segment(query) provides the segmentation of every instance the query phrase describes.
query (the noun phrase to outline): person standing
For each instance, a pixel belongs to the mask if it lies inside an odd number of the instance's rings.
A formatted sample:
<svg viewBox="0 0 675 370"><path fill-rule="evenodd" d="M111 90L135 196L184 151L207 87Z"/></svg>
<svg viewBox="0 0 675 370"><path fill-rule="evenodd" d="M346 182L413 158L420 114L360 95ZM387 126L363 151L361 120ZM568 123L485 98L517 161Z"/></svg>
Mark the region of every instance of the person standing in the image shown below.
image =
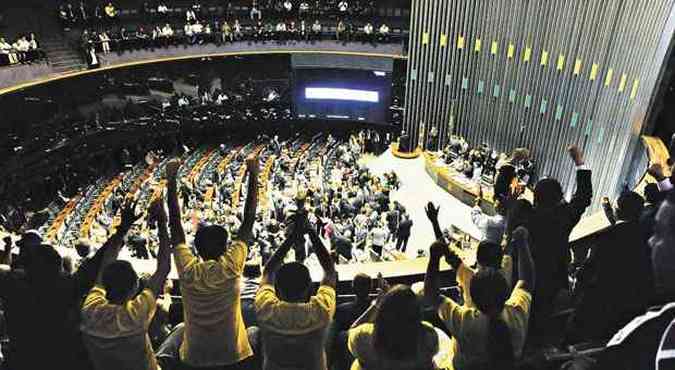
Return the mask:
<svg viewBox="0 0 675 370"><path fill-rule="evenodd" d="M397 230L396 239L396 249L404 253L406 252L407 247L409 238L411 233L411 229L413 225L413 221L407 213L403 213L401 222L400 222Z"/></svg>

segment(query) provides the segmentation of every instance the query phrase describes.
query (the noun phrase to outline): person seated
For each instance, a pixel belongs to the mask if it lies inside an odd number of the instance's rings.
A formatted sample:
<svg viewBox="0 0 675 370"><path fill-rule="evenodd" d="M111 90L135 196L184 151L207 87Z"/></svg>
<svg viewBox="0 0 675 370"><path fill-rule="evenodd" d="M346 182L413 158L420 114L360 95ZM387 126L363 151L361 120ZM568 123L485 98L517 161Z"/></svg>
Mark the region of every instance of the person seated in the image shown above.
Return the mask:
<svg viewBox="0 0 675 370"><path fill-rule="evenodd" d="M248 253L247 241L252 238L252 230L258 202L258 179L259 167L257 158L249 157L246 161L249 177L243 222L234 241L228 244L228 232L220 225L208 225L200 227L195 234L194 245L200 257L196 257L186 243L177 191L177 175L180 164L176 159L167 164L166 173L168 192L169 217L172 242L174 246L174 259L180 282L185 320L183 336L170 336L169 339L181 341L179 362L190 367L219 367L240 364L250 358L253 354L242 317L240 295L240 280Z"/></svg>
<svg viewBox="0 0 675 370"><path fill-rule="evenodd" d="M333 318L336 307L336 292L337 276L332 258L314 229L309 224L306 213L301 211L290 217L288 237L269 260L264 269L260 288L257 293L255 301L257 319L260 327L258 334L260 343L254 346L262 349L263 365L264 370L283 368L327 369L324 341L327 328ZM316 295L311 295L312 281L307 266L297 262L283 264L283 259L295 243L302 238L304 234L308 234L324 275Z"/></svg>
<svg viewBox="0 0 675 370"><path fill-rule="evenodd" d="M389 42L390 34L390 30L389 26L385 23L383 23L380 27L378 31L378 37L379 41L385 43Z"/></svg>
<svg viewBox="0 0 675 370"><path fill-rule="evenodd" d="M225 20L221 26L222 38L222 42L224 43L228 41L230 42L234 42L234 37L230 24L226 21Z"/></svg>
<svg viewBox="0 0 675 370"><path fill-rule="evenodd" d="M278 41L280 43L284 42L286 39L287 34L286 33L286 25L285 23L281 21L277 23L275 31L276 32L275 37Z"/></svg>
<svg viewBox="0 0 675 370"><path fill-rule="evenodd" d="M302 19L298 28L298 35L299 39L306 41L308 41L310 32L309 31L309 26L303 18L303 21Z"/></svg>
<svg viewBox="0 0 675 370"><path fill-rule="evenodd" d="M286 14L289 15L293 12L293 3L289 0L285 0L283 3L283 8Z"/></svg>
<svg viewBox="0 0 675 370"><path fill-rule="evenodd" d="M109 21L116 20L118 15L118 11L112 3L113 2L108 2L108 3L104 8L104 12L106 17Z"/></svg>
<svg viewBox="0 0 675 370"><path fill-rule="evenodd" d="M348 14L349 6L347 1L343 0L341 0L337 5L338 14L341 16L347 16Z"/></svg>
<svg viewBox="0 0 675 370"><path fill-rule="evenodd" d="M373 287L372 281L371 277L363 273L359 273L354 278L352 282L352 287L355 297L353 301L339 304L336 309L334 324L337 331L347 331L356 321L371 305L370 293Z"/></svg>
<svg viewBox="0 0 675 370"><path fill-rule="evenodd" d="M302 1L299 5L299 17L302 19L307 18L305 17L309 16L310 10L310 6L308 2L306 1Z"/></svg>
<svg viewBox="0 0 675 370"><path fill-rule="evenodd" d="M18 57L18 56L14 51L14 49L12 45L5 40L5 38L0 38L0 54L2 54L6 56L5 64L15 64L19 62Z"/></svg>
<svg viewBox="0 0 675 370"><path fill-rule="evenodd" d="M346 27L343 21L341 20L340 20L337 25L336 28L336 40L339 41L343 40L345 35L344 34L345 30L346 32Z"/></svg>
<svg viewBox="0 0 675 370"><path fill-rule="evenodd" d="M233 35L235 40L239 40L243 39L243 36L242 27L238 19L235 19L235 21L233 25L233 31L234 29Z"/></svg>
<svg viewBox="0 0 675 370"><path fill-rule="evenodd" d="M28 230L17 243L20 248L19 258L14 262L11 252L11 245L6 245L0 263L0 298L3 302L6 316L12 318L8 323L7 332L12 345L7 356L6 367L14 369L36 369L52 367L56 364L61 367L76 369L89 367L85 348L82 343L77 321L73 320L79 310L83 297L94 285L104 260L110 255L117 255L127 233L138 218L131 203L126 203L122 210L120 221L115 232L86 264L82 264L73 275L62 274L62 258L52 246L42 244L42 238L36 231ZM36 356L35 348L40 348L40 356Z"/></svg>
<svg viewBox="0 0 675 370"><path fill-rule="evenodd" d="M249 15L251 20L254 21L257 19L258 22L260 22L262 18L262 13L258 4L257 0L253 0L252 2L251 9Z"/></svg>
<svg viewBox="0 0 675 370"><path fill-rule="evenodd" d="M322 26L320 23L318 19L316 19L312 25L312 38L315 40L321 40Z"/></svg>
<svg viewBox="0 0 675 370"><path fill-rule="evenodd" d="M298 31L296 25L294 21L292 21L288 23L287 28L287 38L290 40L297 40L298 36Z"/></svg>
<svg viewBox="0 0 675 370"><path fill-rule="evenodd" d="M607 339L634 317L644 313L653 294L653 282L648 244L640 225L639 219L643 209L643 198L635 192L626 192L621 195L617 202L616 217L619 221L596 239L589 259L585 262L577 283L577 290L581 292L581 299L578 303L569 328L567 338L570 343L593 339ZM628 275L625 271L632 271Z"/></svg>
<svg viewBox="0 0 675 370"><path fill-rule="evenodd" d="M347 346L354 359L351 370L370 369L377 370L398 369L405 370L438 368L434 363L434 357L439 350L439 337L434 327L423 319L421 300L408 285L397 285L391 288L384 283L380 283L381 294L377 299L376 304L372 304L354 323L348 334Z"/></svg>
<svg viewBox="0 0 675 370"><path fill-rule="evenodd" d="M117 254L108 254L103 263L103 268L98 277L96 285L90 291L83 303L81 324L84 342L95 370L114 369L158 369L157 362L148 333L148 329L156 311L158 298L163 289L166 278L171 268L170 258L171 252L168 232L166 224L167 220L161 198L157 198L152 204L148 219L156 220L159 237L159 251L156 271L139 294L139 278L130 263L126 261L116 261Z"/></svg>
<svg viewBox="0 0 675 370"><path fill-rule="evenodd" d="M186 22L187 24L191 24L197 21L197 16L194 10L190 8L189 7L186 11Z"/></svg>
<svg viewBox="0 0 675 370"><path fill-rule="evenodd" d="M492 268L486 268L479 271L471 278L470 295L475 307L460 306L450 298L439 296L439 262L442 257L454 268L458 268L461 262L450 250L443 241L434 242L431 247L424 287L424 294L427 302L441 302L438 308L438 315L452 335L451 348L452 364L455 369L481 368L490 369L511 369L515 367L515 361L521 357L526 339L528 327L528 321L535 281L534 266L528 243L528 231L521 227L514 234L515 247L518 251L519 278L512 292L505 278L499 271Z"/></svg>
<svg viewBox="0 0 675 370"><path fill-rule="evenodd" d="M374 40L374 29L373 25L369 22L368 22L364 25L363 29L363 33L364 35L363 42L366 43L372 43Z"/></svg>

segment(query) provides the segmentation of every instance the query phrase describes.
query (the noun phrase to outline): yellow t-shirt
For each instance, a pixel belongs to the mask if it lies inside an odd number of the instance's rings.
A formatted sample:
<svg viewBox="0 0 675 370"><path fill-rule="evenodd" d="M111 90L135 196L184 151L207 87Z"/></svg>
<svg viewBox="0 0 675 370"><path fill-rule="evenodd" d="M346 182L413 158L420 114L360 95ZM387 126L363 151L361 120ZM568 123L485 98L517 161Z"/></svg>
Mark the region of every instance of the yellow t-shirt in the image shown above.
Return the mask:
<svg viewBox="0 0 675 370"><path fill-rule="evenodd" d="M183 300L183 307L185 322L185 334L180 350L180 361L194 367L202 367L231 365L252 356L253 352L249 344L245 325L242 317L240 299L240 281L248 252L246 243L234 240L223 256L216 260L203 261L193 255L188 246L184 244L177 246L174 252L174 258L178 273Z"/></svg>
<svg viewBox="0 0 675 370"><path fill-rule="evenodd" d="M324 341L326 329L334 316L336 307L336 293L334 288L322 285L314 296L306 303L293 303L282 301L278 298L273 285L265 284L260 287L256 295L255 304L257 321L262 331L264 346L264 353L263 370L298 368L323 370L327 369L324 347Z"/></svg>
<svg viewBox="0 0 675 370"><path fill-rule="evenodd" d="M350 370L359 370L363 369L372 370L416 370L423 369L425 370L434 368L433 361L433 357L438 351L439 344L438 340L438 336L432 325L426 322L422 322L424 328L421 337L417 339L417 355L415 358L405 361L388 358L376 353L373 343L374 333L374 325L370 323L360 325L357 327L349 330L348 341L348 347L350 352L355 358Z"/></svg>
<svg viewBox="0 0 675 370"><path fill-rule="evenodd" d="M460 306L450 299L446 297L438 308L439 316L453 336L452 343L454 356L453 361L454 368L459 370L471 367L485 365L489 356L487 346L488 341L489 321L488 317L475 308ZM529 314L532 298L530 293L523 289L520 283L518 283L506 303L501 316L510 331L514 352L516 359L521 356L527 333Z"/></svg>
<svg viewBox="0 0 675 370"><path fill-rule="evenodd" d="M97 370L117 370L121 369L134 370L156 370L158 367L147 331L156 309L156 298L150 289L143 290L137 297L123 305L110 304L106 297L106 292L101 286L94 286L83 303L81 327L84 343L89 353L92 362Z"/></svg>
<svg viewBox="0 0 675 370"><path fill-rule="evenodd" d="M470 294L471 279L476 272L462 262L457 270L456 277L459 286L461 287L464 301L464 306L476 308L475 307ZM511 256L505 255L502 260L502 265L499 271L506 280L508 286L510 287L512 281L513 261Z"/></svg>

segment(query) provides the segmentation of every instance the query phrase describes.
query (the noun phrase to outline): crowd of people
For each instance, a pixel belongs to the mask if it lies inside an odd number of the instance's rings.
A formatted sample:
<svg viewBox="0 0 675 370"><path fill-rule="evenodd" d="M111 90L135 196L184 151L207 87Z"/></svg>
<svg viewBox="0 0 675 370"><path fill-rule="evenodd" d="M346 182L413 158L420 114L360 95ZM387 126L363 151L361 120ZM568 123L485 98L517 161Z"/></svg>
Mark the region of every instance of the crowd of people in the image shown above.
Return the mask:
<svg viewBox="0 0 675 370"><path fill-rule="evenodd" d="M61 6L58 13L64 27L78 26L83 28L80 40L83 55L90 65L98 64L97 53L121 52L149 48L214 43L219 45L238 41L287 43L312 42L328 38L342 42L385 43L392 41L392 29L384 20L375 25L373 16L365 18L361 15L373 13L373 3L365 7L358 3L350 5L345 1L330 4L284 1L264 3L254 0L247 8L249 14L236 14L228 4L220 14L209 14L208 7L196 2L181 10L181 17L171 17L166 3L160 2L154 7L142 10L144 15L138 25L129 24L119 19L119 12L112 2L102 8L98 5L92 16L82 1L76 11L71 4ZM336 15L336 20L325 17Z"/></svg>
<svg viewBox="0 0 675 370"><path fill-rule="evenodd" d="M160 177L153 181L154 197L119 194L111 212L114 231L94 254L83 240L76 244L82 258L70 274L62 273L62 256L35 230L25 231L17 242L6 236L0 271L1 295L10 343L6 365L10 369L36 368L51 365L101 369L209 368L246 369L305 368L432 369L515 368L526 352L542 336L550 335L550 320L556 307L555 296L568 289L571 264L568 237L592 199L591 172L577 146L568 150L577 171L576 190L570 201L564 200L560 184L552 178L541 179L534 185L534 204L507 190L496 197L506 210L501 235L485 235L476 252L476 267L463 260L457 242L438 223L439 208L430 202L425 210L437 239L428 249L428 266L422 289L403 285L389 286L385 279L358 274L352 283L356 301L338 305L336 264L347 258L345 240L370 228L370 248L377 254L379 240L392 241L388 220L397 218L399 227L407 220L404 208L388 200L386 192L397 188L396 176L375 177L357 163L367 142L365 131L342 142L329 136L320 146L301 140L262 137L242 148L220 147L226 168L191 183L184 179L202 155L183 157L183 162L161 154L148 156L147 161ZM568 343L609 338L631 319L644 313L650 304L669 302L675 298L673 249L675 217L672 178L666 165L653 165L648 172L657 180L645 189L647 204L639 194L627 191L616 201L614 226L600 234L590 256L575 276L574 312L561 339ZM158 265L154 274L140 278L130 262L116 260L139 226L153 236L148 240ZM439 294L440 281L452 277L438 268L442 259L452 268L461 294L451 297ZM216 188L213 210L206 209L200 183ZM171 320L172 302L179 290L183 318ZM177 286L165 286L172 256L177 270ZM317 291L313 286L310 272L313 263L324 272ZM509 171L499 171L497 183L510 176ZM35 347L41 348L41 357L33 354Z"/></svg>
<svg viewBox="0 0 675 370"><path fill-rule="evenodd" d="M11 42L0 36L0 66L5 66L17 64L29 64L46 59L46 55L40 46L34 33L29 33L31 34L22 35L16 38L15 42Z"/></svg>

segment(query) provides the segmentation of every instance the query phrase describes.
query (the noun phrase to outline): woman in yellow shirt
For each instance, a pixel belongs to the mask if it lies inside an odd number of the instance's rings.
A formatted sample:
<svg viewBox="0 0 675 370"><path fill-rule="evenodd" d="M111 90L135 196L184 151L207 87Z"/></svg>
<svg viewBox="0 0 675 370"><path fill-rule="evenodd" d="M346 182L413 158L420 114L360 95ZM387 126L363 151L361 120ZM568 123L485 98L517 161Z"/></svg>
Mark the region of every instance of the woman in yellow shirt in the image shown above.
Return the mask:
<svg viewBox="0 0 675 370"><path fill-rule="evenodd" d="M418 298L408 285L397 285L388 291L355 322L348 334L348 349L355 358L350 370L411 370L434 369L433 358L438 350L438 336L434 328L428 323L422 321L422 312Z"/></svg>

